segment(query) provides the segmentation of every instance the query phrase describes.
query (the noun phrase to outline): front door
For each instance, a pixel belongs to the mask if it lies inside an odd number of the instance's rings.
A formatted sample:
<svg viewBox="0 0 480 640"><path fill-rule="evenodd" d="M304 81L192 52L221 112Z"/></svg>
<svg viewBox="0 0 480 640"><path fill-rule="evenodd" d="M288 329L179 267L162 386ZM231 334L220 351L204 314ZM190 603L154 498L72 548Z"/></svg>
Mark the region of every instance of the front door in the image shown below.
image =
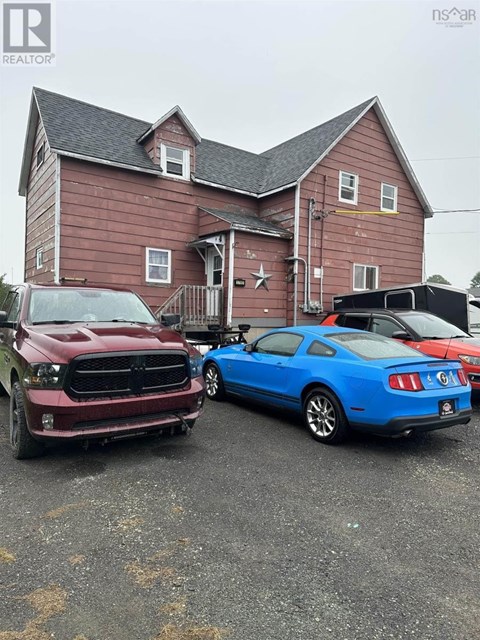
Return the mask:
<svg viewBox="0 0 480 640"><path fill-rule="evenodd" d="M207 315L211 317L218 317L220 313L220 296L222 295L223 267L223 258L219 251L223 250L223 245L219 247L215 246L211 246L206 249L206 274L207 286L216 288L207 290Z"/></svg>

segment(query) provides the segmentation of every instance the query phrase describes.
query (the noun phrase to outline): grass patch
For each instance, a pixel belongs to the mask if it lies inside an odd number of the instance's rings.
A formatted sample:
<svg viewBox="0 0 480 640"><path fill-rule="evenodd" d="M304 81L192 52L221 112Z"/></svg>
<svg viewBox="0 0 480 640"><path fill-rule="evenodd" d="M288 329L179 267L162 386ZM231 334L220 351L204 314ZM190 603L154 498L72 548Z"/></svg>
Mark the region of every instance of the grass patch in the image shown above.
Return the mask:
<svg viewBox="0 0 480 640"><path fill-rule="evenodd" d="M0 547L0 563L11 563L15 562L16 558L14 554L9 551L5 548L4 547Z"/></svg>
<svg viewBox="0 0 480 640"><path fill-rule="evenodd" d="M188 626L186 625L178 626L170 624L163 628L159 635L158 635L152 640L221 640L230 634L229 630L211 626Z"/></svg>
<svg viewBox="0 0 480 640"><path fill-rule="evenodd" d="M183 614L186 608L186 597L183 597L178 600L172 603L168 603L160 607L160 613L168 614L172 616Z"/></svg>
<svg viewBox="0 0 480 640"><path fill-rule="evenodd" d="M68 512L74 510L83 508L87 506L87 502L81 502L77 503L74 503L61 506L46 513L43 516L44 519L55 519Z"/></svg>
<svg viewBox="0 0 480 640"><path fill-rule="evenodd" d="M139 561L135 561L126 565L125 569L133 578L136 583L143 588L149 588L153 586L157 580L170 580L176 577L176 571L171 567L157 567L148 562L142 565Z"/></svg>
<svg viewBox="0 0 480 640"><path fill-rule="evenodd" d="M51 618L61 613L65 610L66 598L66 592L57 585L50 585L49 587L38 589L20 599L28 601L32 608L36 610L37 616L32 620L28 622L24 630L19 632L13 631L8 631L0 632L0 640L51 640L51 634L45 632L41 627Z"/></svg>
<svg viewBox="0 0 480 640"><path fill-rule="evenodd" d="M138 528L140 526L145 522L144 518L140 517L133 517L124 519L118 521L117 528L122 530L126 530Z"/></svg>

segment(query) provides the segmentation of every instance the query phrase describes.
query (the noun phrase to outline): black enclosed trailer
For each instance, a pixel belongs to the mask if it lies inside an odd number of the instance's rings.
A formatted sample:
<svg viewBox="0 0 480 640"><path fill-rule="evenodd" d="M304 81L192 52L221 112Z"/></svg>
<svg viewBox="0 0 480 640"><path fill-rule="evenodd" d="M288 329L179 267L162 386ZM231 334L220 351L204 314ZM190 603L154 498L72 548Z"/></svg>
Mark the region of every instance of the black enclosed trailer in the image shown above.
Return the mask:
<svg viewBox="0 0 480 640"><path fill-rule="evenodd" d="M349 293L333 297L332 310L364 308L417 309L430 311L469 333L471 332L470 321L472 306L480 307L480 301L475 299L466 291L445 285L430 283L417 283L384 289Z"/></svg>

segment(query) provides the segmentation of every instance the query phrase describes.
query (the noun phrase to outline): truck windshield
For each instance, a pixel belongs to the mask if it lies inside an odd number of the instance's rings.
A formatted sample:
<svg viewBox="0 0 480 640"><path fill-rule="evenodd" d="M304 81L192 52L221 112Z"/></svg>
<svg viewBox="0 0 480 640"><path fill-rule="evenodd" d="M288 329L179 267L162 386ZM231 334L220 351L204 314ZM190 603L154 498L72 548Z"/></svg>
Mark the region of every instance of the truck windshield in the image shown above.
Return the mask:
<svg viewBox="0 0 480 640"><path fill-rule="evenodd" d="M461 338L468 338L470 336L457 327L434 315L411 312L403 316L406 322L415 332L425 339L438 339Z"/></svg>
<svg viewBox="0 0 480 640"><path fill-rule="evenodd" d="M146 324L159 324L155 317L143 301L132 292L95 289L51 288L32 290L30 298L27 323L36 324L86 322L130 322Z"/></svg>

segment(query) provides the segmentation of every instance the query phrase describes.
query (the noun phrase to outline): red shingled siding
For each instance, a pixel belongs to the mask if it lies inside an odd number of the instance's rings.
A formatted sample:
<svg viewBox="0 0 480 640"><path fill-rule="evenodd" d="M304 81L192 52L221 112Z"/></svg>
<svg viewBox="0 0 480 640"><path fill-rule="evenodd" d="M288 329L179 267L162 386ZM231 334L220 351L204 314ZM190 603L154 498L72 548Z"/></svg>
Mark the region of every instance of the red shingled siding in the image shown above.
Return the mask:
<svg viewBox="0 0 480 640"><path fill-rule="evenodd" d="M26 200L26 227L25 280L31 282L54 282L54 261L55 187L56 155L49 150L43 124L39 121L36 133L27 187ZM36 161L37 152L43 142L45 145L45 158L43 163L37 170ZM36 270L36 252L39 247L43 248L43 267Z"/></svg>
<svg viewBox="0 0 480 640"><path fill-rule="evenodd" d="M155 143L153 151L156 163L160 164L160 144L163 143L169 146L190 150L190 170L193 174L195 170L195 142L186 129L179 118L175 114L160 125L154 132L154 137ZM148 138L147 140L146 149L148 145Z"/></svg>
<svg viewBox="0 0 480 640"><path fill-rule="evenodd" d="M285 280L286 275L284 259L287 255L289 248L289 242L282 239L235 231L235 240L234 278L246 279L246 287L233 287L233 325L247 321L251 321L253 325L266 327L271 326L282 326L286 324L286 305L287 307ZM265 273L272 276L268 280L268 291L262 286L255 289L257 278L251 274L259 271L262 263Z"/></svg>
<svg viewBox="0 0 480 640"><path fill-rule="evenodd" d="M61 276L74 277L86 277L91 282L120 285L131 287L142 295L153 308L157 307L183 283L204 284L204 264L196 251L187 247L187 243L197 237L198 215L191 182L151 176L129 171L64 158L61 165ZM145 283L145 259L146 247L172 250L172 285Z"/></svg>
<svg viewBox="0 0 480 640"><path fill-rule="evenodd" d="M381 182L398 185L398 216L383 216L340 214L329 214L325 221L317 220L312 222L312 256L311 299L319 300L321 280L313 278L313 266L324 266L324 285L323 297L324 309L330 309L332 295L353 290L353 264L379 266L379 288L422 280L422 255L424 243L424 212L402 168L374 111L370 110L330 153L303 181L301 187L301 214L300 255L306 257L307 249L308 203L310 196L316 199L316 209L380 210ZM357 207L338 201L339 169L359 174L359 194Z"/></svg>

